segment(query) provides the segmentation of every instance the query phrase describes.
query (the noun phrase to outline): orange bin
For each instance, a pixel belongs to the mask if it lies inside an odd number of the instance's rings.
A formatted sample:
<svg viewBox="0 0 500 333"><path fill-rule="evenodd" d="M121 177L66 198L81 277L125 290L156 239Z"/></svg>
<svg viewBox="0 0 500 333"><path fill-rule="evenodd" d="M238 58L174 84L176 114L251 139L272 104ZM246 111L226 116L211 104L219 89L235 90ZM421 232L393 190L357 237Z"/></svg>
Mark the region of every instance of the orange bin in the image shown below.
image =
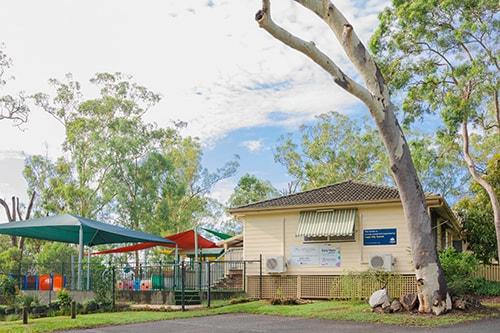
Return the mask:
<svg viewBox="0 0 500 333"><path fill-rule="evenodd" d="M64 288L64 279L62 275L58 274L53 274L52 281L51 280L51 276L48 274L44 274L39 276L39 290L51 290L58 291Z"/></svg>
<svg viewBox="0 0 500 333"><path fill-rule="evenodd" d="M141 283L141 288L139 288L143 291L146 291L151 289L151 280L142 280Z"/></svg>
<svg viewBox="0 0 500 333"><path fill-rule="evenodd" d="M54 291L58 291L64 288L64 279L62 275L60 274L54 274L53 277L53 289Z"/></svg>
<svg viewBox="0 0 500 333"><path fill-rule="evenodd" d="M44 274L39 276L39 290L51 290L51 278L49 274Z"/></svg>
<svg viewBox="0 0 500 333"><path fill-rule="evenodd" d="M115 287L119 290L121 290L125 289L125 286L124 281L120 280L117 281L117 286Z"/></svg>

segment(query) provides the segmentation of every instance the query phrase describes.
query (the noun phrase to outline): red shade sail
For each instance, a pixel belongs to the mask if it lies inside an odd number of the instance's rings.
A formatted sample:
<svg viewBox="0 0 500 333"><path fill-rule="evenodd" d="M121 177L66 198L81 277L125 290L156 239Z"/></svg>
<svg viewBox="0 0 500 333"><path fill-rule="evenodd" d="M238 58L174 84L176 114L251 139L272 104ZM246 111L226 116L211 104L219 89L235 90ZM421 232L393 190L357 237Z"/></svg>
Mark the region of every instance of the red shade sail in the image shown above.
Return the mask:
<svg viewBox="0 0 500 333"><path fill-rule="evenodd" d="M121 247L103 251L98 252L94 252L93 255L103 254L120 253L131 252L151 248L157 246L161 246L166 247L175 248L175 244L167 244L152 242L146 242L130 246ZM165 237L165 238L176 243L179 249L188 250L193 250L195 247L194 230L189 230L183 232ZM213 242L205 238L198 234L198 249L207 248L217 248L217 245Z"/></svg>

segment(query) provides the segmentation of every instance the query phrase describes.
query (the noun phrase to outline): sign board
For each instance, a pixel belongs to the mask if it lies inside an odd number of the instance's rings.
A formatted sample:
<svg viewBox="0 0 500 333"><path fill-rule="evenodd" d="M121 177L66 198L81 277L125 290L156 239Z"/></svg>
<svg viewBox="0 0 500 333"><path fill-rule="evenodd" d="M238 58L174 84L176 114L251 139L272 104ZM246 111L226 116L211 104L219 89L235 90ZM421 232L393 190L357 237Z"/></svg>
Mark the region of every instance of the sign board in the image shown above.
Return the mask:
<svg viewBox="0 0 500 333"><path fill-rule="evenodd" d="M340 267L341 263L341 258L340 249L335 247L330 244L305 244L297 246L292 246L290 249L291 256L289 262L290 265L310 265L319 266Z"/></svg>
<svg viewBox="0 0 500 333"><path fill-rule="evenodd" d="M363 246L380 245L397 245L397 228L387 228L385 229L363 229Z"/></svg>

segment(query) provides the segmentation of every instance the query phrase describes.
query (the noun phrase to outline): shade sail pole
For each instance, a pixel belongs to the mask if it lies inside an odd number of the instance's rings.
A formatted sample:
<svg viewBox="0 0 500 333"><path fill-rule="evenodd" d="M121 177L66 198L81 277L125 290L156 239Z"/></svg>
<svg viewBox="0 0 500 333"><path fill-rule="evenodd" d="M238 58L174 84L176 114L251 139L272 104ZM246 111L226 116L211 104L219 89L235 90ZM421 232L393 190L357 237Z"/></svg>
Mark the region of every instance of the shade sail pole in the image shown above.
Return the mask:
<svg viewBox="0 0 500 333"><path fill-rule="evenodd" d="M86 287L88 292L90 289L90 271L91 267L90 263L91 257L91 249L92 248L88 247L88 251L87 268L87 276Z"/></svg>
<svg viewBox="0 0 500 333"><path fill-rule="evenodd" d="M83 235L83 227L84 226L80 225L79 230L79 247L78 266L77 285L77 290L81 290L82 288L81 280L82 276L83 253L84 252Z"/></svg>
<svg viewBox="0 0 500 333"><path fill-rule="evenodd" d="M195 263L198 262L198 239L197 226L195 226L193 230L194 230L194 238L195 252L194 259Z"/></svg>

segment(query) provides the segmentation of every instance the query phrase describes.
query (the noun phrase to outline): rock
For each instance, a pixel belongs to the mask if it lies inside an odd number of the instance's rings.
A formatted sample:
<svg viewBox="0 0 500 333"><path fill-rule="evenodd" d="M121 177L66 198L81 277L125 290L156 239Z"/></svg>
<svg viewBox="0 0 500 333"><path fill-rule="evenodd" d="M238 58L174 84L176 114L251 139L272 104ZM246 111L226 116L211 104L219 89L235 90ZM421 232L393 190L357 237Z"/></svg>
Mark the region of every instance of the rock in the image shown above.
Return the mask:
<svg viewBox="0 0 500 333"><path fill-rule="evenodd" d="M382 289L374 292L370 297L369 301L369 305L373 308L374 308L385 303L386 302L390 302L390 300L386 289Z"/></svg>
<svg viewBox="0 0 500 333"><path fill-rule="evenodd" d="M468 295L464 295L459 297L455 296L452 299L452 308L460 310L465 310L482 307L481 306L480 301L476 297Z"/></svg>
<svg viewBox="0 0 500 333"><path fill-rule="evenodd" d="M398 312L402 310L402 306L400 302L400 301L395 299L395 300L392 301L390 305L391 312Z"/></svg>
<svg viewBox="0 0 500 333"><path fill-rule="evenodd" d="M418 305L418 299L417 294L413 293L407 293L409 294L402 295L399 300L401 304L405 310L410 312L414 310Z"/></svg>
<svg viewBox="0 0 500 333"><path fill-rule="evenodd" d="M378 313L382 313L384 312L381 306L376 306L378 307L372 308L372 312Z"/></svg>
<svg viewBox="0 0 500 333"><path fill-rule="evenodd" d="M452 300L452 308L460 310L465 310L466 308L466 304L465 300L461 297L453 297Z"/></svg>
<svg viewBox="0 0 500 333"><path fill-rule="evenodd" d="M389 301L385 301L381 306L382 311L385 313L391 313L392 311L391 306L391 302Z"/></svg>

